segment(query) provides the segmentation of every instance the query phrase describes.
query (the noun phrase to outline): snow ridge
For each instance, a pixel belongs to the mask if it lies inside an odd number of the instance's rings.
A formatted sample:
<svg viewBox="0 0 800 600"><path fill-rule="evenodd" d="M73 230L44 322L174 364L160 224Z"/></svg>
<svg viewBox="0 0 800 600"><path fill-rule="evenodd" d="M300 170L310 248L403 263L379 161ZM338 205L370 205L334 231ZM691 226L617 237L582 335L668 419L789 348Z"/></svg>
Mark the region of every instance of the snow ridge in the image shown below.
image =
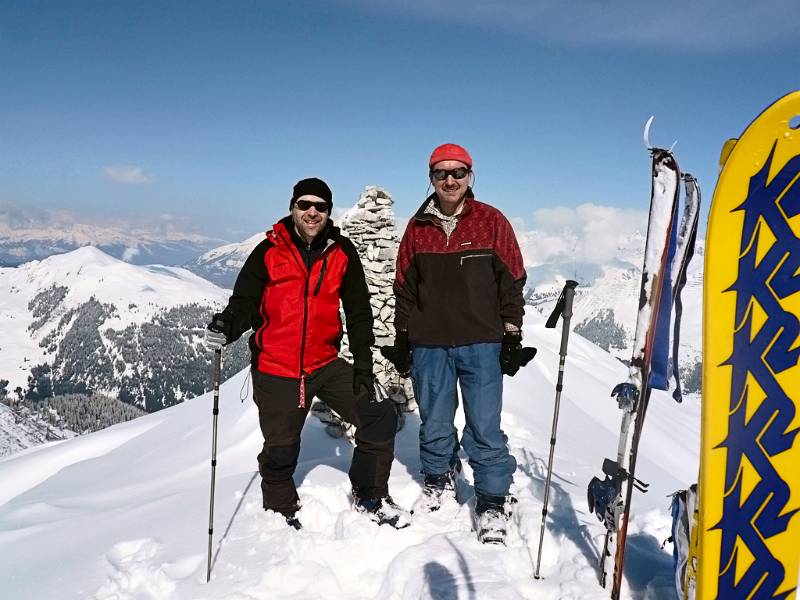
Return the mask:
<svg viewBox="0 0 800 600"><path fill-rule="evenodd" d="M540 350L534 362L513 378L506 378L503 424L518 466L512 491L519 500L508 548L480 545L471 529L471 501L416 518L410 527L401 531L379 526L350 508L348 469L352 448L346 440L330 438L315 418L307 422L297 473L304 529L298 532L286 526L281 517L262 511L255 457L262 444L255 405L239 398L248 381L246 369L222 385L220 400L213 576L210 584L205 583L212 394L95 433L26 451L0 461L0 481L4 482L0 511L0 552L14 559L0 562L5 594L18 600L64 597L179 599L248 599L575 598L604 598L608 594L596 584L595 564L604 529L586 509L585 489L599 458L615 446L620 416L607 391L625 376L625 366L576 334L571 341L565 376L541 581L532 580L532 558L536 553L561 333L545 329L543 316L526 315L524 337ZM641 449L640 474L651 483L651 492L638 498L630 533L630 573L623 589L624 597L671 598L674 593L670 550L659 548L670 527L665 495L696 480L700 404L691 396L680 406L656 392ZM412 416L398 436L389 490L400 505L410 507L421 490L417 419ZM466 482L473 478L469 464L463 459ZM463 427L463 415L459 412L456 426Z"/></svg>

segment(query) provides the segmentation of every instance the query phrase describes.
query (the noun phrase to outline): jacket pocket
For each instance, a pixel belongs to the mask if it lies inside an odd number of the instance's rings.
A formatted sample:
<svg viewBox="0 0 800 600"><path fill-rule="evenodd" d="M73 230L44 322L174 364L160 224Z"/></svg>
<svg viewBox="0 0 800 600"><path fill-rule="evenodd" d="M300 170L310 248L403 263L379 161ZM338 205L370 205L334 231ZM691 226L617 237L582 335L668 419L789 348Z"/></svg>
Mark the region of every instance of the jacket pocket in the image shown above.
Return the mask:
<svg viewBox="0 0 800 600"><path fill-rule="evenodd" d="M465 262L471 260L484 258L491 258L493 254L487 253L482 254L473 254L465 255L460 257L460 266L464 266Z"/></svg>

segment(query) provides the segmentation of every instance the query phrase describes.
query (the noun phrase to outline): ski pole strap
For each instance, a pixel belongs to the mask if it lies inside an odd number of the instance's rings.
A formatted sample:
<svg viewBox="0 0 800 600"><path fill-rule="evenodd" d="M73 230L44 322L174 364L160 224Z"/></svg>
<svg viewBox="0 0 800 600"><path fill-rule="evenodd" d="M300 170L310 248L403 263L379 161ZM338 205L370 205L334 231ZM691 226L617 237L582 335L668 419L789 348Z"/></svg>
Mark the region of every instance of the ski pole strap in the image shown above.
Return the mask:
<svg viewBox="0 0 800 600"><path fill-rule="evenodd" d="M694 254L699 217L700 197L700 190L696 180L692 175L685 173L684 182L686 194L686 208L684 214L685 221L682 225L681 237L685 239L685 244L678 268L674 293L675 314L673 330L672 369L672 375L675 382L675 388L672 395L675 401L682 402L682 392L680 378L678 358L680 337L680 327L682 315L682 304L681 293L687 280L688 265Z"/></svg>
<svg viewBox="0 0 800 600"><path fill-rule="evenodd" d="M566 297L565 295L567 290L574 290L578 283L577 281L571 280L567 280L562 290L555 307L552 313L548 319L545 326L547 328L555 328L558 320L564 311L566 303Z"/></svg>

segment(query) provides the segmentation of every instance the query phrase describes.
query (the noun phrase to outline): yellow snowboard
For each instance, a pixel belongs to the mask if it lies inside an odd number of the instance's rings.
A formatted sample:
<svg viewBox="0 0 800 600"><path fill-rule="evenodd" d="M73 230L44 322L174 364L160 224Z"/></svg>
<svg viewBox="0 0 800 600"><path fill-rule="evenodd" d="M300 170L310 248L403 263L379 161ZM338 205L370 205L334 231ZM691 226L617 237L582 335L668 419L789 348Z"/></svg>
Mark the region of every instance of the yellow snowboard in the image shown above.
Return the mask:
<svg viewBox="0 0 800 600"><path fill-rule="evenodd" d="M697 599L756 600L771 598L796 598L800 560L800 353L800 90L779 99L754 120L737 141L728 141L721 156L722 168L710 209L705 252L701 466L700 472L697 574Z"/></svg>

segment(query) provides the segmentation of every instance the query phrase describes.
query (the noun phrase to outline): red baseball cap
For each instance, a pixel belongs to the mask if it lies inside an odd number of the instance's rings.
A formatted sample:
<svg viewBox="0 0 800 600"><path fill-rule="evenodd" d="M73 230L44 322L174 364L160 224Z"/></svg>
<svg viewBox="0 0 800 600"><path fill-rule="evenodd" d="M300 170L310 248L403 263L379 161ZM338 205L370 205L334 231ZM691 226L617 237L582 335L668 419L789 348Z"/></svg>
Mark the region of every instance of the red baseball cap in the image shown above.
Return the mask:
<svg viewBox="0 0 800 600"><path fill-rule="evenodd" d="M435 148L430 157L429 162L429 167L433 167L438 162L449 160L455 160L463 163L470 168L472 167L472 158L465 148L456 144L446 143Z"/></svg>

